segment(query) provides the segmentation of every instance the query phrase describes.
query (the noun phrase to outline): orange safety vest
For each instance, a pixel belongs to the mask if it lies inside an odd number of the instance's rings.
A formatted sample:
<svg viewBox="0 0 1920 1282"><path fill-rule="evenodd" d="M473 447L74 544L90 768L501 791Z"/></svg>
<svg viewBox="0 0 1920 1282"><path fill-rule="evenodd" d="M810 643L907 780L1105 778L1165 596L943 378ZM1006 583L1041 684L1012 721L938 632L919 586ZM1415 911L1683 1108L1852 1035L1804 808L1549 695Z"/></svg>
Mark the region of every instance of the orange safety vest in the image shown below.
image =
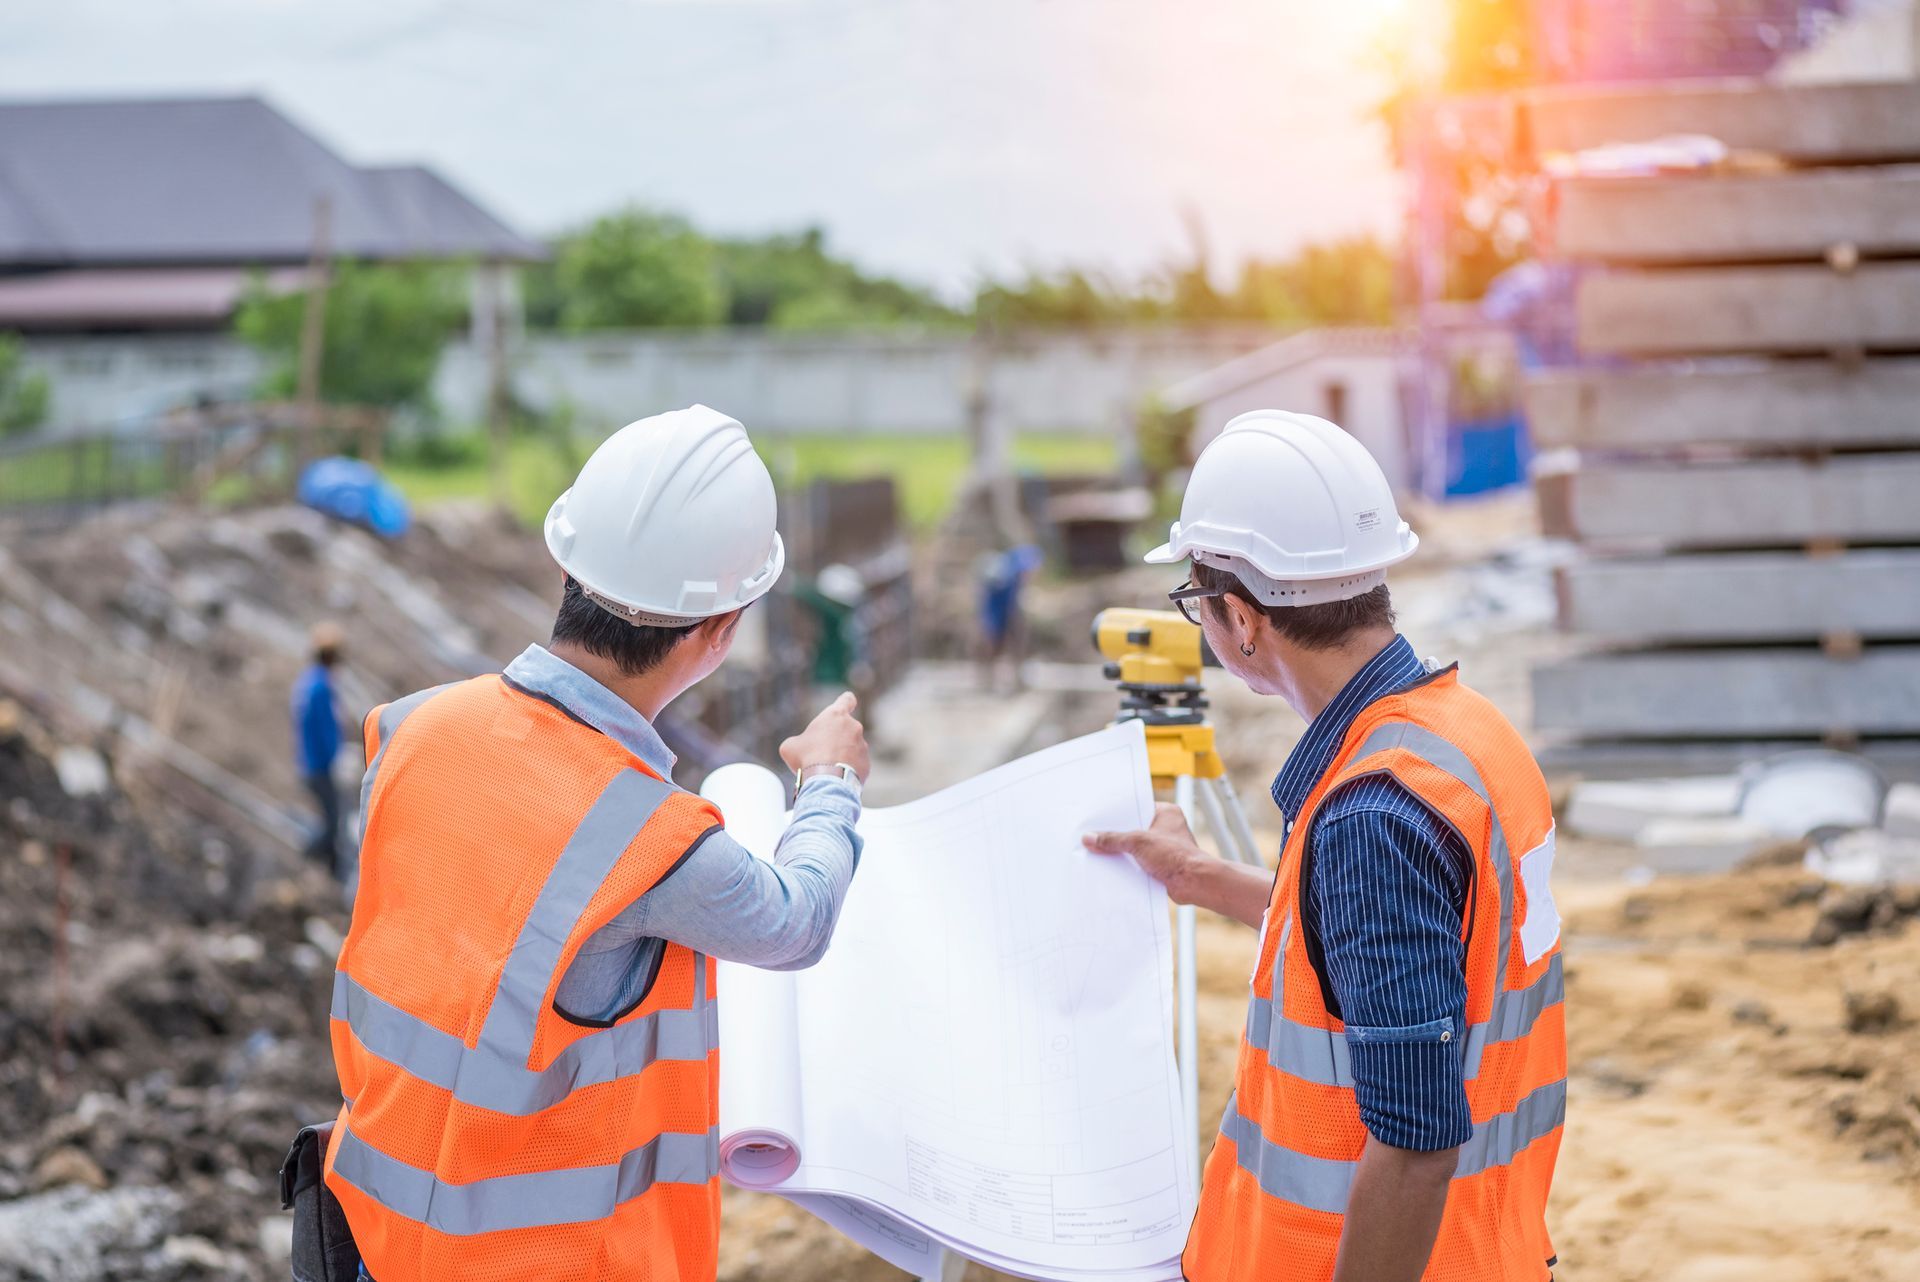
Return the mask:
<svg viewBox="0 0 1920 1282"><path fill-rule="evenodd" d="M1298 933L1302 862L1315 811L1334 788L1367 775L1389 773L1453 825L1474 853L1477 868L1462 929L1467 989L1463 1068L1474 1128L1459 1155L1439 1233L1424 1275L1428 1282L1544 1282L1553 1256L1544 1215L1564 1120L1566 1059L1558 917L1548 887L1555 828L1545 781L1521 737L1498 711L1448 669L1363 710L1288 831L1265 924L1231 1101L1206 1166L1199 1206L1182 1263L1191 1282L1325 1282L1333 1273L1350 1187L1367 1135L1358 1109L1342 1021L1328 1011L1320 978Z"/></svg>
<svg viewBox="0 0 1920 1282"><path fill-rule="evenodd" d="M344 1100L326 1157L326 1183L340 1202L369 1271L380 1282L438 1279L635 1279L709 1282L716 1276L719 1215L717 1010L714 968L705 956L668 943L650 986L634 1008L607 1023L577 1023L555 1011L554 991L584 941L667 874L722 822L714 806L667 783L618 743L496 674L426 691L377 709L367 719L361 881L335 979L330 1036Z"/></svg>

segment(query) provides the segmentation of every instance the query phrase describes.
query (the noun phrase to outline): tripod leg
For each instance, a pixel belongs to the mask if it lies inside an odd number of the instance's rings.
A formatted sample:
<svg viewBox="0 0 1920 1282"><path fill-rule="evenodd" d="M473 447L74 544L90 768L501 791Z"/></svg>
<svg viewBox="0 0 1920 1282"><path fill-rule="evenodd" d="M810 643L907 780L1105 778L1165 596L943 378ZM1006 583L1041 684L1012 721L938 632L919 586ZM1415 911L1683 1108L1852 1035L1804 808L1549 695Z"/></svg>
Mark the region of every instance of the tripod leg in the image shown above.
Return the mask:
<svg viewBox="0 0 1920 1282"><path fill-rule="evenodd" d="M1195 779L1195 786L1197 797L1205 816L1207 826L1219 847L1222 859L1240 860L1242 856L1235 846L1237 835L1229 826L1229 822L1218 791L1219 779Z"/></svg>
<svg viewBox="0 0 1920 1282"><path fill-rule="evenodd" d="M1197 1154L1199 1145L1197 1014L1197 957L1195 908L1191 905L1180 905L1176 911L1178 1002L1177 1048L1181 1096L1187 1127L1187 1138L1197 1146L1190 1152ZM1175 800L1192 828L1195 808L1195 779L1183 775L1175 778ZM1189 1162L1189 1193L1197 1196L1197 1159Z"/></svg>
<svg viewBox="0 0 1920 1282"><path fill-rule="evenodd" d="M1234 832L1233 842L1242 861L1257 868L1265 865L1259 854L1259 847L1241 802L1229 778L1223 777L1213 781L1221 806L1225 813L1227 822Z"/></svg>

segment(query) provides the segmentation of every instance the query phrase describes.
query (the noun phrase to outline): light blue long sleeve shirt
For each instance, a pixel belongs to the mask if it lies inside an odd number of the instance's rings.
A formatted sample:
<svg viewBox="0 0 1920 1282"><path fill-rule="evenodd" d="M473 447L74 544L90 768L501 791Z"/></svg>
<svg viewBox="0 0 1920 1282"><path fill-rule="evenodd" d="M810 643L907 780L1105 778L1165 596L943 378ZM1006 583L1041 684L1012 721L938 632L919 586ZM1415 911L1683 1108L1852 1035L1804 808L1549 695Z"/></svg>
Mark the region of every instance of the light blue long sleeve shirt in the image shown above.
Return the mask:
<svg viewBox="0 0 1920 1282"><path fill-rule="evenodd" d="M834 776L809 779L796 801L793 816L771 863L755 857L722 830L704 839L676 869L587 940L559 984L555 1003L562 1014L581 1022L609 1022L631 1009L645 996L668 940L716 958L772 969L801 969L823 957L859 858L862 843L855 829L861 805L853 788ZM509 664L502 675L512 685L555 704L580 721L608 735L669 781L676 758L647 719L612 691L542 647L534 644Z"/></svg>

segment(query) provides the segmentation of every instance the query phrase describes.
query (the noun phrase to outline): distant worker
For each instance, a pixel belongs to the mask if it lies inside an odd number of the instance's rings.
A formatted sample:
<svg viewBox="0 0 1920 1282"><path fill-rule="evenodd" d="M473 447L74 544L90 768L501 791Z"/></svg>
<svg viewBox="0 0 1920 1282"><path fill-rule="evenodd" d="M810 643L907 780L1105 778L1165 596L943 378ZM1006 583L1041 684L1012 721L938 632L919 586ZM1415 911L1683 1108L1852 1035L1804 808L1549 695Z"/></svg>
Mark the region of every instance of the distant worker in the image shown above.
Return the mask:
<svg viewBox="0 0 1920 1282"><path fill-rule="evenodd" d="M1043 561L1039 548L1027 543L982 556L977 563L979 624L978 650L983 686L994 689L1002 664L1010 668L1012 683L1017 690L1021 684L1021 662L1027 637L1023 598L1027 580Z"/></svg>
<svg viewBox="0 0 1920 1282"><path fill-rule="evenodd" d="M421 692L376 709L366 720L367 812L358 894L334 982L332 1040L344 1103L326 1151L325 1185L341 1204L368 1276L381 1282L484 1278L713 1280L718 1262L716 958L776 969L805 968L824 955L859 855L856 820L869 757L851 693L841 696L780 750L799 781L793 820L771 864L730 839L714 805L670 783L675 760L653 725L663 707L725 660L745 609L769 591L784 565L772 480L739 422L701 405L628 424L598 448L546 518L546 544L565 574L550 644L530 646L501 672Z"/></svg>
<svg viewBox="0 0 1920 1282"><path fill-rule="evenodd" d="M1131 855L1181 902L1204 906L1262 931L1231 1098L1209 1159L1182 1267L1190 1282L1545 1282L1555 1261L1544 1217L1564 1120L1566 1059L1558 919L1549 888L1555 833L1546 784L1522 737L1494 706L1396 635L1384 571L1413 553L1419 540L1400 518L1382 471L1358 442L1329 422L1304 415L1262 410L1237 417L1198 459L1169 541L1146 557L1155 564L1191 559L1191 581L1169 594L1231 671L1257 693L1282 696L1309 724L1272 787L1287 828L1277 876L1202 855L1177 808L1161 805L1149 830L1088 835L1090 849Z"/></svg>
<svg viewBox="0 0 1920 1282"><path fill-rule="evenodd" d="M864 639L858 611L867 594L864 580L858 571L840 562L826 565L812 582L801 582L795 589L795 596L814 618L815 632L811 677L815 685L838 688L859 688L865 662Z"/></svg>
<svg viewBox="0 0 1920 1282"><path fill-rule="evenodd" d="M311 631L310 664L298 675L291 692L291 713L295 734L295 766L315 802L318 821L304 853L336 877L344 873L340 844L341 810L339 788L332 771L342 743L340 707L333 672L341 656L342 634L337 625L320 624Z"/></svg>

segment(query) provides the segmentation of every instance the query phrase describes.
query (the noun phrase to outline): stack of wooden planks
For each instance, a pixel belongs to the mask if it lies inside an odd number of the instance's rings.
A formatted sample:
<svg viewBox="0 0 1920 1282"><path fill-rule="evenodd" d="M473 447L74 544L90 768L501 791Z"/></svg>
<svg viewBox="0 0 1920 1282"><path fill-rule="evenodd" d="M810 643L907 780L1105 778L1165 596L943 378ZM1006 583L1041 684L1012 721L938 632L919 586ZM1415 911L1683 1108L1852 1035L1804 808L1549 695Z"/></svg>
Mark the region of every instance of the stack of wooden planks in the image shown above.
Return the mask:
<svg viewBox="0 0 1920 1282"><path fill-rule="evenodd" d="M1562 626L1594 641L1589 652L1535 671L1535 725L1600 760L1610 751L1645 763L1695 748L1825 741L1910 760L1920 751L1920 83L1786 87L1744 81L1542 93L1522 102L1519 121L1538 156L1686 134L1713 136L1732 149L1729 164L1686 174L1560 179L1550 201L1553 252L1580 265L1575 329L1590 367L1535 377L1526 398L1536 445L1552 454L1537 487L1544 531L1583 545L1559 583Z"/></svg>

